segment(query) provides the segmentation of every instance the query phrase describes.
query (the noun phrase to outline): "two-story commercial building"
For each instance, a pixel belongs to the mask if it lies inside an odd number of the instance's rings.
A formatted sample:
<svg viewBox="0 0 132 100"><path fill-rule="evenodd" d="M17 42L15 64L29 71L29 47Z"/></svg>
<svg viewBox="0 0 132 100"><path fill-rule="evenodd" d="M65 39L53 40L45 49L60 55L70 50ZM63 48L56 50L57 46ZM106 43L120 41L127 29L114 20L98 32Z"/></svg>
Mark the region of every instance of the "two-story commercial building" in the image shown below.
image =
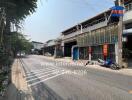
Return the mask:
<svg viewBox="0 0 132 100"><path fill-rule="evenodd" d="M74 57L74 55L76 59L89 59L96 60L99 58L104 59L103 49L104 45L107 45L108 47L107 53L107 57L109 57L114 60L116 60L116 50L118 38L118 24L119 18L116 17L112 18L111 16L110 20L108 20L111 12L111 10L107 10L107 11L101 13L83 22L79 23L79 24L72 27L62 32L62 39L63 55L65 56ZM92 55L89 55L90 54Z"/></svg>
<svg viewBox="0 0 132 100"><path fill-rule="evenodd" d="M124 4L125 8L125 12L123 20L124 26L124 34L123 34L126 38L127 42L126 45L127 43L126 47L128 47L128 49L132 50L132 46L130 45L132 42L132 0L126 0L126 2Z"/></svg>
<svg viewBox="0 0 132 100"><path fill-rule="evenodd" d="M124 0L125 14L124 12L123 23L124 30L123 34L124 42L123 42L125 51L124 54L124 56L126 56L128 60L128 64L130 64L127 66L132 66L132 44L131 46L132 40L132 0Z"/></svg>
<svg viewBox="0 0 132 100"><path fill-rule="evenodd" d="M61 38L56 41L55 40L54 50L55 55L59 55L60 51L61 52L63 53L61 55L64 57L72 57L72 58L77 60L78 59L96 60L100 58L100 59L104 59L109 58L117 62L118 62L118 53L119 52L118 45L119 21L119 17L111 17L111 9L109 9L95 16L77 24L72 27L61 32ZM126 55L129 55L130 58L132 58L132 46L130 45L132 41L132 0L124 0L125 14L124 12L123 23L123 35L122 33L123 39L123 57L126 57ZM117 2L117 0L116 0L116 4ZM59 51L59 53L58 53L58 49ZM129 53L127 52L128 50L129 52Z"/></svg>

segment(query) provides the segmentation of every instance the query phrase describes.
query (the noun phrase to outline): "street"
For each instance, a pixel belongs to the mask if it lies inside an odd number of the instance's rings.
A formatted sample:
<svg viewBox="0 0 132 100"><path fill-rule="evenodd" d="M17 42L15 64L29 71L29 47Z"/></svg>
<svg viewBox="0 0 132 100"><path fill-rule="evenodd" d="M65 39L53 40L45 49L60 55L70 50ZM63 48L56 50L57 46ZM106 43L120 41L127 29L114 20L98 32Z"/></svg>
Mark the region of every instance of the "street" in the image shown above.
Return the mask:
<svg viewBox="0 0 132 100"><path fill-rule="evenodd" d="M55 61L47 59L42 56L32 55L20 59L23 66L23 68L25 72L25 77L27 81L28 85L32 90L32 94L35 99L36 100L132 100L132 93L131 95L132 87L132 77L125 75L109 72L96 69L94 69L88 68L84 66L76 65L64 62Z"/></svg>
<svg viewBox="0 0 132 100"><path fill-rule="evenodd" d="M0 0L0 100L132 100L132 30L132 0L101 0L99 3L99 0L30 0Z"/></svg>

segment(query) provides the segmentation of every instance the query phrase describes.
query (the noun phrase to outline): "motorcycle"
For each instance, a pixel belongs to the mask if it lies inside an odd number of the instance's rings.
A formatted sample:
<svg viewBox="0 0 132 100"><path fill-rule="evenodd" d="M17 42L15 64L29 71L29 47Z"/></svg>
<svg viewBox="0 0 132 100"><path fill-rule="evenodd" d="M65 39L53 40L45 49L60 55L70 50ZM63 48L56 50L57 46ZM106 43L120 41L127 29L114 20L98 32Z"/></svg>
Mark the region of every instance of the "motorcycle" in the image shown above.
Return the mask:
<svg viewBox="0 0 132 100"><path fill-rule="evenodd" d="M111 60L111 59L104 60L100 59L98 59L98 61L99 65L100 65L104 67L110 68L114 70L120 69L119 65Z"/></svg>

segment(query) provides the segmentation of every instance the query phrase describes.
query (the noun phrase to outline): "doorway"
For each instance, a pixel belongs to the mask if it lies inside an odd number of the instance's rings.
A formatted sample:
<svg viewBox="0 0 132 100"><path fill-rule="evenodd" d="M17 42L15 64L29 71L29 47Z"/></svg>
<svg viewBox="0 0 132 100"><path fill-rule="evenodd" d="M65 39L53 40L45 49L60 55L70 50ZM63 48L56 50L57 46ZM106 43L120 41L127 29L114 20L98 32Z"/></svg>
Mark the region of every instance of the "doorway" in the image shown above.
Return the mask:
<svg viewBox="0 0 132 100"><path fill-rule="evenodd" d="M79 48L77 47L73 47L73 60L78 60L79 58Z"/></svg>
<svg viewBox="0 0 132 100"><path fill-rule="evenodd" d="M126 37L126 42L123 43L123 58L126 58L128 63L128 67L132 67L132 35L128 35L124 37Z"/></svg>
<svg viewBox="0 0 132 100"><path fill-rule="evenodd" d="M65 43L64 46L64 57L71 57L72 55L71 50L72 52L72 46L76 45L78 43L76 41L72 41L72 42Z"/></svg>

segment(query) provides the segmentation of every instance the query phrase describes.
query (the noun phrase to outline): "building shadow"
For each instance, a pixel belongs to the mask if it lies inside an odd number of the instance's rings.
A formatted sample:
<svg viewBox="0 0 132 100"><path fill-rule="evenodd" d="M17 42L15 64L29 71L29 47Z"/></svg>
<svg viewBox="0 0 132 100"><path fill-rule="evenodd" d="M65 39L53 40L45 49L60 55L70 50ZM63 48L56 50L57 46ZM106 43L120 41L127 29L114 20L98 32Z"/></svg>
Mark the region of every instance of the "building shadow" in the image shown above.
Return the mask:
<svg viewBox="0 0 132 100"><path fill-rule="evenodd" d="M0 97L0 100L31 100L31 93L28 91L23 91L18 89L15 85L11 83L8 87L7 91L3 97Z"/></svg>
<svg viewBox="0 0 132 100"><path fill-rule="evenodd" d="M24 55L22 56L18 56L15 58L29 58L28 55Z"/></svg>
<svg viewBox="0 0 132 100"><path fill-rule="evenodd" d="M35 100L65 100L61 97L53 90L44 83L39 83L38 85L34 86L31 87L33 96Z"/></svg>

